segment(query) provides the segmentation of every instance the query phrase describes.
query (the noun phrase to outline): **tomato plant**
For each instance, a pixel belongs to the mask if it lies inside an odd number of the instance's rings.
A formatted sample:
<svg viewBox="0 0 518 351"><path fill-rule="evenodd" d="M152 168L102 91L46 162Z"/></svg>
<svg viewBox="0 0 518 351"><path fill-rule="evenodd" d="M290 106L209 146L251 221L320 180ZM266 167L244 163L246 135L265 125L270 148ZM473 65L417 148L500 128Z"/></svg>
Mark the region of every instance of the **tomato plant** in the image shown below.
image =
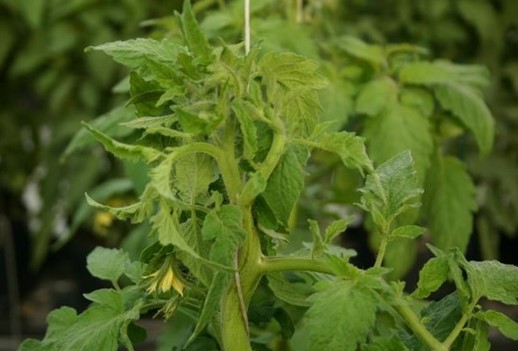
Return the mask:
<svg viewBox="0 0 518 351"><path fill-rule="evenodd" d="M178 336L175 346L192 350L315 350L489 350L488 329L493 325L509 338L518 339L518 325L503 313L481 307L481 298L516 305L518 294L518 267L491 261L468 261L457 244L442 245L449 225L473 210L473 187L460 161L441 150L442 134L435 130L446 120L455 118L474 135L482 152L489 151L492 141L492 119L478 92L485 78L481 68L420 60L418 48L406 46L372 47L354 38L344 37L336 45L346 54L345 78L371 77L368 82L361 81L354 99L357 112L370 117L363 137L340 129L319 117L327 107L320 104L319 93L329 82L320 72L321 62L292 53L224 43L211 45L197 23L188 0L177 19L180 30L174 37L161 40L140 38L94 46L89 51L102 51L129 69L129 100L122 110L135 116L122 124L134 132L124 143L85 122L84 127L116 158L146 163L149 168L148 180L137 202L123 207L111 207L87 196L89 205L136 224L149 220L151 244L134 260L121 249L96 248L87 259L87 267L93 276L109 281L114 286L84 295L92 305L81 314L65 306L48 315L49 327L43 340L27 339L21 350L65 350L88 349L117 350L120 344L129 350L146 335L136 320L150 312L166 320L187 316L188 323L173 325L171 333ZM369 226L379 239L376 262L365 270L350 263L355 251L335 245L333 240L348 229L350 218L340 218L327 224L309 218L304 226L311 240L288 252L284 241L296 240L292 222L297 202L305 188L307 163L314 151L333 155L363 181L356 206L368 216ZM415 223L422 199L429 214L442 213L439 222L429 221L441 247L427 245L434 256L422 267L416 290L407 294L404 282L387 277L391 270L386 263L399 241L413 242L427 231ZM455 291L436 301L426 300L449 280ZM400 131L409 138L394 141L392 148L383 147L384 138L397 136ZM444 200L441 192L460 192L459 198ZM430 188L424 180L438 183Z"/></svg>

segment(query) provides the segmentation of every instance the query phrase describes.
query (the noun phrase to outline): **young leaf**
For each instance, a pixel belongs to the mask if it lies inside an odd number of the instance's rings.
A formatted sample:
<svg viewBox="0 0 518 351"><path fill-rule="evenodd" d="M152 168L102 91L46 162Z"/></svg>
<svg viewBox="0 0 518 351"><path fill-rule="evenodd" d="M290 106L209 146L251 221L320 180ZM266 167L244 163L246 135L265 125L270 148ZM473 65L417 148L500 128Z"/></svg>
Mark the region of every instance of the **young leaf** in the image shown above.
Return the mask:
<svg viewBox="0 0 518 351"><path fill-rule="evenodd" d="M161 157L162 153L159 151L152 148L138 145L132 145L126 144L116 141L105 134L99 131L83 121L83 124L92 135L103 145L105 149L119 158L131 160L143 160L147 162L152 162Z"/></svg>
<svg viewBox="0 0 518 351"><path fill-rule="evenodd" d="M312 257L317 257L321 255L324 251L326 246L323 241L318 223L314 220L310 219L308 219L309 227L312 234L313 240L311 254Z"/></svg>
<svg viewBox="0 0 518 351"><path fill-rule="evenodd" d="M472 212L476 210L475 188L470 177L467 173L464 166L458 159L451 157L447 157L437 154L428 173L426 184L426 189L430 189L423 197L423 211L429 219L428 225L435 245L443 249L457 247L463 252L465 251L472 231Z"/></svg>
<svg viewBox="0 0 518 351"><path fill-rule="evenodd" d="M101 247L97 247L87 256L87 270L95 277L113 282L117 282L125 271L126 267L130 262L128 254L120 249L110 249Z"/></svg>
<svg viewBox="0 0 518 351"><path fill-rule="evenodd" d="M290 215L299 197L304 185L304 172L301 165L298 160L294 150L289 148L283 156L268 180L266 189L261 196L272 211L277 221L287 228Z"/></svg>
<svg viewBox="0 0 518 351"><path fill-rule="evenodd" d="M115 61L133 69L141 67L150 61L165 62L175 62L176 58L183 48L177 44L170 40L166 39L159 41L152 39L141 38L122 41L117 41L96 46L89 46L85 51L103 51L112 57Z"/></svg>
<svg viewBox="0 0 518 351"><path fill-rule="evenodd" d="M340 219L331 223L326 229L324 235L324 241L326 244L330 244L336 236L346 231L348 225L351 221L347 219Z"/></svg>
<svg viewBox="0 0 518 351"><path fill-rule="evenodd" d="M298 137L304 137L310 135L317 123L321 108L318 98L317 89L321 89L326 85L326 81L321 75L317 73L318 63L294 54L288 53L279 54L273 53L269 53L264 56L258 64L258 69L263 78L267 88L268 99L275 102L275 106L279 116L283 121L288 134Z"/></svg>
<svg viewBox="0 0 518 351"><path fill-rule="evenodd" d="M413 168L413 162L412 157L409 151L405 151L395 156L379 166L373 174L369 174L366 179L365 186L361 189L362 195L360 206L373 215L373 220L379 225L386 225L411 205L408 202L414 199L422 193L422 190L418 188L418 179L416 173Z"/></svg>
<svg viewBox="0 0 518 351"><path fill-rule="evenodd" d="M417 297L421 299L425 299L432 293L438 290L448 278L449 274L449 260L447 256L440 256L431 259L427 261L419 273L419 280L417 286L417 288L413 294Z"/></svg>
<svg viewBox="0 0 518 351"><path fill-rule="evenodd" d="M371 170L373 167L372 163L367 154L365 149L364 138L356 136L354 133L344 132L335 132L333 133L323 133L315 140L318 144L318 147L326 151L335 153L339 156L346 167L355 168L361 172L364 170Z"/></svg>
<svg viewBox="0 0 518 351"><path fill-rule="evenodd" d="M475 313L475 317L487 323L493 327L498 328L501 333L507 337L513 340L518 340L518 324L514 321L505 315L497 311L491 310Z"/></svg>
<svg viewBox="0 0 518 351"><path fill-rule="evenodd" d="M200 58L204 64L210 62L211 52L212 52L206 37L200 29L192 10L190 0L185 0L183 6L183 11L181 17L181 27L185 41L193 55Z"/></svg>
<svg viewBox="0 0 518 351"><path fill-rule="evenodd" d="M237 119L239 123L241 132L243 139L243 154L246 160L253 160L258 149L257 140L258 140L257 129L254 124L252 117L248 114L243 106L247 103L244 102L240 103L236 101L232 106Z"/></svg>
<svg viewBox="0 0 518 351"><path fill-rule="evenodd" d="M306 314L308 326L310 333L310 345L309 350L313 351L330 350L355 350L358 344L363 342L374 325L378 301L372 291L361 280L357 282L342 280L337 280L328 284L325 289L316 293L310 297L312 305Z"/></svg>
<svg viewBox="0 0 518 351"><path fill-rule="evenodd" d="M87 48L86 51L102 51L113 57L114 60L130 68L139 68L149 61L166 62L172 63L176 61L176 58L183 48L167 38L161 41L145 38L139 38L125 41L118 41Z"/></svg>

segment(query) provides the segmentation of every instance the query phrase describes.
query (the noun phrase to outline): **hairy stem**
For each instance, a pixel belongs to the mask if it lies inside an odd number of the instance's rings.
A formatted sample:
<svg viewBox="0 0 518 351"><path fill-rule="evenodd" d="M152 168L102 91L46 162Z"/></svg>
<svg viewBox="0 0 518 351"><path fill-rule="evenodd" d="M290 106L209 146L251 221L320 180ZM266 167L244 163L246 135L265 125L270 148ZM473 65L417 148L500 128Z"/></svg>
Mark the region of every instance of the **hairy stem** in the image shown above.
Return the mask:
<svg viewBox="0 0 518 351"><path fill-rule="evenodd" d="M225 351L246 351L251 350L249 335L247 312L248 305L257 287L262 276L260 266L262 254L258 233L256 231L250 207L242 207L243 215L243 226L247 232L247 236L244 243L239 252L239 268L235 275L234 282L227 293L223 298L221 303L222 323L222 335L223 347Z"/></svg>
<svg viewBox="0 0 518 351"><path fill-rule="evenodd" d="M385 255L387 244L388 242L386 233L382 233L382 236L380 245L375 262L374 267L378 267L378 268L382 266L384 257Z"/></svg>

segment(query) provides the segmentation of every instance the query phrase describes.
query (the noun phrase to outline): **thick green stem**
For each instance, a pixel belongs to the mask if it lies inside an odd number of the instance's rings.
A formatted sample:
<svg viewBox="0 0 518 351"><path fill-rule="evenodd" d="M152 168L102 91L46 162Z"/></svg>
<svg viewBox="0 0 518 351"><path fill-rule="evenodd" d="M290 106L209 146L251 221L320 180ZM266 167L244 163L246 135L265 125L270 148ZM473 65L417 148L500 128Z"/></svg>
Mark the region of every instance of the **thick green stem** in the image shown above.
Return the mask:
<svg viewBox="0 0 518 351"><path fill-rule="evenodd" d="M222 322L222 333L223 349L226 351L247 351L251 349L248 331L247 310L248 305L257 286L262 276L260 267L262 254L258 233L256 232L250 207L242 207L243 215L243 226L248 234L242 247L239 252L239 269L233 283L224 297L221 304Z"/></svg>
<svg viewBox="0 0 518 351"><path fill-rule="evenodd" d="M432 351L448 351L448 347L442 344L425 328L419 319L412 310L405 304L395 305L395 308L398 312L405 320L407 324L414 332L425 344L429 346Z"/></svg>

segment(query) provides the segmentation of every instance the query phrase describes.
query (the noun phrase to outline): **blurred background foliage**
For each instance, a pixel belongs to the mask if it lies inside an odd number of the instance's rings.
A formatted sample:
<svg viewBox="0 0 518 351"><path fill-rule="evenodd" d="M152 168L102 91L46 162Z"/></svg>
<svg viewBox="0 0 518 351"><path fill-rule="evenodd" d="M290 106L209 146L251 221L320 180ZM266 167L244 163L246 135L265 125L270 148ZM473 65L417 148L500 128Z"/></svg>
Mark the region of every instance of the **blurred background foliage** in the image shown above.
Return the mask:
<svg viewBox="0 0 518 351"><path fill-rule="evenodd" d="M85 191L101 183L106 173L124 175L124 167L113 163L99 149L63 158L63 152L73 136L80 128L80 121L92 119L121 103L121 97L111 92L113 88L126 74L110 59L101 55L86 55L83 49L90 45L148 35L149 28L139 25L145 20L171 13L180 6L180 1L96 0L0 0L0 92L1 96L0 115L0 169L1 213L12 221L27 224L32 236L32 266L37 269L45 259L52 241L69 233L69 216L83 201ZM129 190L127 181L121 181L104 188L105 197Z"/></svg>
<svg viewBox="0 0 518 351"><path fill-rule="evenodd" d="M45 260L51 247L59 248L80 228L95 234L108 245L123 245L134 255L146 239L146 226L135 229L120 226L107 214L97 213L86 206L83 194L87 190L96 200L122 204L130 202L145 181L146 169L141 165L117 163L92 142L84 132L79 132L81 120L95 120L96 127L119 139L132 138L131 130L118 124L132 117L131 109L115 108L125 101L122 93L127 91L126 72L103 54L83 52L87 46L142 36L173 37L180 30L173 13L181 8L181 0L0 0L0 215L8 220L14 229L20 223L29 230L32 268L38 268ZM444 127L456 138L448 143L448 152L465 161L476 185L478 208L475 218L476 245L485 259L499 258L502 247L501 241L514 238L518 230L518 43L518 0L262 0L252 2L252 39L266 50L291 51L319 60L331 86L320 94L325 118L337 129L362 131L363 125L354 105L358 89L354 82L362 72L354 69L342 69L335 39L347 35L371 44L410 43L428 50L430 57L447 59L457 63L485 65L490 71L491 82L484 95L496 122L496 137L492 152L481 158L472 137L459 134L454 125ZM312 163L306 196L301 201L299 217L317 218L324 222L340 216L355 216L358 228L363 222L361 216L347 204L357 201L361 177L339 166L337 161L326 154L317 154ZM212 41L224 40L231 44L242 41L243 0L194 0L193 6L205 32Z"/></svg>

